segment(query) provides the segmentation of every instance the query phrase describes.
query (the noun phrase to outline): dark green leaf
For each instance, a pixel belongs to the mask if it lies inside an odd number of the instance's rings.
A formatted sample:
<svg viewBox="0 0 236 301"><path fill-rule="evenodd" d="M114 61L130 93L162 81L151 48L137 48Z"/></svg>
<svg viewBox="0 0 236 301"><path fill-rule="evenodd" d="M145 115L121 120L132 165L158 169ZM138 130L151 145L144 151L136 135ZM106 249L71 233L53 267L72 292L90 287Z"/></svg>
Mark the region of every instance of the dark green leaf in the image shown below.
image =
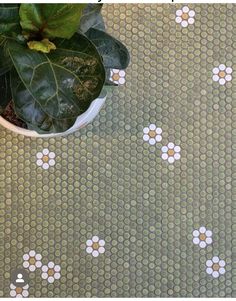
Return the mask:
<svg viewBox="0 0 236 301"><path fill-rule="evenodd" d="M47 55L42 53L27 49L20 45L13 42L9 45L9 52L14 65L24 85L41 107L43 111L53 118L60 119L64 119L76 117L85 111L89 106L92 100L98 97L103 86L105 78L105 71L98 53L93 44L83 35L77 34L70 40L55 40L57 48L54 52Z"/></svg>
<svg viewBox="0 0 236 301"><path fill-rule="evenodd" d="M105 31L105 26L103 18L101 14L101 12L102 4L87 4L82 13L82 15L80 21L79 31L83 32L81 33L85 33L92 27L101 30Z"/></svg>
<svg viewBox="0 0 236 301"><path fill-rule="evenodd" d="M94 28L90 28L86 33L86 36L93 42L97 49L100 55L102 56L103 60L104 67L107 68L124 69L128 66L130 59L129 53L127 49L122 43L105 32L103 31L98 30Z"/></svg>
<svg viewBox="0 0 236 301"><path fill-rule="evenodd" d="M20 23L24 31L30 33L34 33L39 34L42 38L46 37L51 38L55 37L66 38L70 38L77 30L84 5L85 4L21 4L20 9Z"/></svg>
<svg viewBox="0 0 236 301"><path fill-rule="evenodd" d="M6 42L6 38L2 38L0 42L0 76L4 74L10 70L12 66L12 62L10 58L8 53L7 52Z"/></svg>
<svg viewBox="0 0 236 301"><path fill-rule="evenodd" d="M48 116L44 121L42 124L33 124L29 122L26 122L27 126L27 127L29 130L33 130L40 134L60 133L62 133L66 131L74 125L76 118L59 120L57 119L52 119L52 118Z"/></svg>
<svg viewBox="0 0 236 301"><path fill-rule="evenodd" d="M20 119L24 120L27 124L29 129L37 131L39 133L49 133L64 132L74 124L76 118L65 119L59 120L60 119L55 119L46 114L30 93L25 87L23 83L20 79L15 70L11 71L11 77L12 95L14 103L15 112Z"/></svg>
<svg viewBox="0 0 236 301"><path fill-rule="evenodd" d="M17 4L0 4L0 34L3 34L8 36L11 35L11 37L14 33L18 33L20 32L19 15L19 5Z"/></svg>
<svg viewBox="0 0 236 301"><path fill-rule="evenodd" d="M0 89L1 93L0 102L0 113L1 115L4 111L4 110L8 104L11 100L12 96L11 95L10 78L10 73L8 72L1 76L0 77Z"/></svg>

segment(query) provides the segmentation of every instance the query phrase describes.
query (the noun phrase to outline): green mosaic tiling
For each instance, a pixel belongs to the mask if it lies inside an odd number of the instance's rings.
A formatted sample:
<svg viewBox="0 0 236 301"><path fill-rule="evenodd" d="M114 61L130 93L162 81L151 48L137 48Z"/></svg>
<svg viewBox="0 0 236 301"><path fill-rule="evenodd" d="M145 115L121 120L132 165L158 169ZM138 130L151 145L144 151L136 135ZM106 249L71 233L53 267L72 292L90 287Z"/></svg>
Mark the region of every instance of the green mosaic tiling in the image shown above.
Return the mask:
<svg viewBox="0 0 236 301"><path fill-rule="evenodd" d="M110 93L104 107L93 123L72 135L63 138L33 139L14 134L1 128L0 139L0 296L8 297L15 294L16 286L11 285L11 273L24 267L29 274L29 285L23 290L18 288L18 293L32 297L159 297L236 297L236 99L236 80L234 74L236 67L236 4L188 4L189 11L180 4L104 4L103 14L109 31L127 45L131 53L131 63L126 72L126 83ZM44 151L46 159L51 156L47 170L40 166L41 151L49 149L51 155ZM173 149L171 143L181 147Z"/></svg>

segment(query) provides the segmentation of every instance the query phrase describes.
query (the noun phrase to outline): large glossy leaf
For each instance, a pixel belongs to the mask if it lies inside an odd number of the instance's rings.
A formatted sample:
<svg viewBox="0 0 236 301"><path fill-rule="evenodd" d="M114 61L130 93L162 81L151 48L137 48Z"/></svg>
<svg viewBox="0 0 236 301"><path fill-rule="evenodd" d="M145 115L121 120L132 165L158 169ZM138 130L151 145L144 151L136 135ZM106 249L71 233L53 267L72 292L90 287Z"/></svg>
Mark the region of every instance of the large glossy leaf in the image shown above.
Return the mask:
<svg viewBox="0 0 236 301"><path fill-rule="evenodd" d="M6 38L2 38L1 40L0 38L0 76L1 76L10 70L12 66L12 62L9 56L9 55L6 50Z"/></svg>
<svg viewBox="0 0 236 301"><path fill-rule="evenodd" d="M74 124L76 118L62 119L55 119L51 117L43 111L39 104L25 87L23 83L20 79L15 70L11 71L11 77L12 95L14 103L15 112L18 116L18 117L26 122L29 129L37 131L39 133L49 133L64 132Z"/></svg>
<svg viewBox="0 0 236 301"><path fill-rule="evenodd" d="M17 4L0 4L0 34L9 35L13 35L13 33L18 33L20 32L19 15L19 5Z"/></svg>
<svg viewBox="0 0 236 301"><path fill-rule="evenodd" d="M102 4L86 4L86 6L83 10L82 15L80 20L79 31L83 32L81 33L85 33L92 27L101 30L105 31L105 26L103 18L101 14L101 12Z"/></svg>
<svg viewBox="0 0 236 301"><path fill-rule="evenodd" d="M58 47L54 52L47 55L42 53L27 49L20 45L13 42L9 43L9 52L14 65L24 85L41 107L45 113L56 119L64 119L76 117L85 111L89 106L92 100L98 97L103 86L105 78L105 71L98 53L93 44L83 35L77 34L70 40L60 40L54 41Z"/></svg>
<svg viewBox="0 0 236 301"><path fill-rule="evenodd" d="M1 76L0 77L0 113L1 115L4 111L4 110L10 101L12 97L11 96L10 78L10 76L9 72Z"/></svg>
<svg viewBox="0 0 236 301"><path fill-rule="evenodd" d="M94 28L90 28L86 33L86 36L93 42L97 49L100 55L102 56L103 60L104 67L107 68L124 69L128 66L130 59L129 53L127 49L122 43L105 32Z"/></svg>
<svg viewBox="0 0 236 301"><path fill-rule="evenodd" d="M20 23L24 31L30 33L35 33L42 38L46 37L51 38L55 37L66 38L70 38L77 30L79 23L84 4L21 4L20 9Z"/></svg>

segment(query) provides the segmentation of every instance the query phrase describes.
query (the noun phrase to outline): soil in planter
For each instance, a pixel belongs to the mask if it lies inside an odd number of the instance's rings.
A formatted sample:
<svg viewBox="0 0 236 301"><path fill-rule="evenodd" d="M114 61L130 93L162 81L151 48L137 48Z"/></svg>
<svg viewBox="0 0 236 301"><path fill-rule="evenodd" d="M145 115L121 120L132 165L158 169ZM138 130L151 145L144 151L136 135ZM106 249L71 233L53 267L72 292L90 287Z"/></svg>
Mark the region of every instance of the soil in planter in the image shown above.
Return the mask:
<svg viewBox="0 0 236 301"><path fill-rule="evenodd" d="M19 118L15 113L12 100L10 101L5 110L2 114L1 116L8 121L13 124L17 126L22 128L26 128L27 130L27 126L26 123Z"/></svg>

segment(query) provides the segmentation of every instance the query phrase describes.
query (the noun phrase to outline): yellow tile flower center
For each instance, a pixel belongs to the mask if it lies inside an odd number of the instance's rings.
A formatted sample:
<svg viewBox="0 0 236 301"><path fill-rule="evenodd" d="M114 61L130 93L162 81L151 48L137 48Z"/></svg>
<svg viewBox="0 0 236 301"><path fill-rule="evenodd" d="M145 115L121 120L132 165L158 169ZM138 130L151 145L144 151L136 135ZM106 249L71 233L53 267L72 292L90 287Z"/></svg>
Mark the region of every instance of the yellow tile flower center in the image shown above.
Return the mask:
<svg viewBox="0 0 236 301"><path fill-rule="evenodd" d="M44 155L42 159L44 163L47 163L49 161L49 157L45 155Z"/></svg>
<svg viewBox="0 0 236 301"><path fill-rule="evenodd" d="M55 272L54 273L54 269L48 269L48 272L47 272L49 276L53 276Z"/></svg>
<svg viewBox="0 0 236 301"><path fill-rule="evenodd" d="M212 268L214 271L218 271L220 268L219 264L218 263L214 263L212 266Z"/></svg>
<svg viewBox="0 0 236 301"><path fill-rule="evenodd" d="M199 238L201 241L205 241L206 237L207 236L203 233L202 232L199 236Z"/></svg>
<svg viewBox="0 0 236 301"><path fill-rule="evenodd" d="M36 261L34 257L30 257L29 262L31 265L34 265Z"/></svg>
<svg viewBox="0 0 236 301"><path fill-rule="evenodd" d="M98 242L94 242L92 246L94 250L98 250L99 246Z"/></svg>
<svg viewBox="0 0 236 301"><path fill-rule="evenodd" d="M189 17L188 13L183 13L182 15L182 19L185 20L187 20Z"/></svg>
<svg viewBox="0 0 236 301"><path fill-rule="evenodd" d="M15 291L16 291L17 294L21 294L23 290L21 287L16 287Z"/></svg>
<svg viewBox="0 0 236 301"><path fill-rule="evenodd" d="M154 138L156 136L156 132L154 130L150 130L149 132L149 136L152 138Z"/></svg>
<svg viewBox="0 0 236 301"><path fill-rule="evenodd" d="M168 153L169 156L173 156L175 152L174 151L173 149L169 149L167 153Z"/></svg>
<svg viewBox="0 0 236 301"><path fill-rule="evenodd" d="M120 77L118 73L115 73L115 75L114 73L112 77L114 81L115 79L116 81L119 80Z"/></svg>
<svg viewBox="0 0 236 301"><path fill-rule="evenodd" d="M219 77L223 78L224 76L225 78L226 73L224 71L220 71L219 73Z"/></svg>

